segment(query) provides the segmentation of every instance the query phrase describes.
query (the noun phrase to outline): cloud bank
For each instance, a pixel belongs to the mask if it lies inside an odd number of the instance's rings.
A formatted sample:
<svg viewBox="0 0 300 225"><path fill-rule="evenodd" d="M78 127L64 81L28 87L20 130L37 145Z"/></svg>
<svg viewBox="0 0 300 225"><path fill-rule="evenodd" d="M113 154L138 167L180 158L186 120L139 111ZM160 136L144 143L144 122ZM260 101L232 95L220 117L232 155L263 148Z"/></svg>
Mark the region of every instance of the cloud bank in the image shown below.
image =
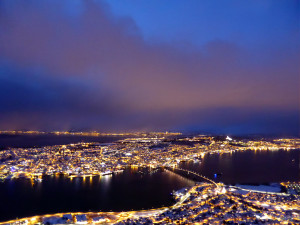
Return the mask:
<svg viewBox="0 0 300 225"><path fill-rule="evenodd" d="M242 133L268 133L299 134L299 44L294 40L299 34L297 29L290 38L294 48L278 46L270 48L249 51L234 43L217 39L200 48L189 46L185 49L179 48L172 43L166 44L155 44L146 42L132 19L128 17L115 18L106 3L91 1L30 1L1 2L0 9L0 116L0 129L40 129L44 130L79 129L93 129L103 131L142 130L183 130Z"/></svg>

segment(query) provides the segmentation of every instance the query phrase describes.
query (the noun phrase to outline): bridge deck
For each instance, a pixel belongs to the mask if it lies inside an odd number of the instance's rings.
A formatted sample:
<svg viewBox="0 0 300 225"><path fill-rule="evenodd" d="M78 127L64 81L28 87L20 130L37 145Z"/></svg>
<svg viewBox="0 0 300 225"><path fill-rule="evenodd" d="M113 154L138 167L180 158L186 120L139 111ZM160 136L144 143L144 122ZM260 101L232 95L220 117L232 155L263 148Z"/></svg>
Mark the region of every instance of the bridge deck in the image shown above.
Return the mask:
<svg viewBox="0 0 300 225"><path fill-rule="evenodd" d="M201 178L213 184L217 187L220 186L217 183L210 179L194 171L192 171L180 168L174 168L166 167L164 168L170 171L175 172L177 169L177 171L181 171L185 172L189 174L192 174Z"/></svg>

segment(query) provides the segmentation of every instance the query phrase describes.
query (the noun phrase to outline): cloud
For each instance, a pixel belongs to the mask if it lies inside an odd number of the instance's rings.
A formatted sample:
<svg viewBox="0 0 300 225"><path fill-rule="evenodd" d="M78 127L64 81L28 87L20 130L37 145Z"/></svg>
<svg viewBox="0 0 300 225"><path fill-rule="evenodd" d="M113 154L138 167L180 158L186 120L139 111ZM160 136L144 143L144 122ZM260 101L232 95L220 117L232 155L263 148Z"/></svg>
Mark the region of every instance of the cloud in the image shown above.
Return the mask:
<svg viewBox="0 0 300 225"><path fill-rule="evenodd" d="M211 119L213 114L205 112L227 108L253 111L284 110L294 112L298 110L299 86L298 75L299 45L292 49L280 49L274 48L272 52L256 51L250 53L233 43L216 40L201 48L183 50L169 44L149 44L144 40L134 22L129 17L117 18L113 17L108 6L104 2L86 1L29 1L14 1L0 5L0 61L11 66L3 68L6 74L10 70L10 74L1 77L2 94L0 98L3 107L0 111L5 117L10 118L10 123L2 123L1 127L27 127L61 129L68 127L88 127L96 129L166 129L180 127L194 123L186 117L195 119L200 126L207 119ZM21 122L20 116L27 119L33 116L28 123ZM196 115L203 115L201 119Z"/></svg>

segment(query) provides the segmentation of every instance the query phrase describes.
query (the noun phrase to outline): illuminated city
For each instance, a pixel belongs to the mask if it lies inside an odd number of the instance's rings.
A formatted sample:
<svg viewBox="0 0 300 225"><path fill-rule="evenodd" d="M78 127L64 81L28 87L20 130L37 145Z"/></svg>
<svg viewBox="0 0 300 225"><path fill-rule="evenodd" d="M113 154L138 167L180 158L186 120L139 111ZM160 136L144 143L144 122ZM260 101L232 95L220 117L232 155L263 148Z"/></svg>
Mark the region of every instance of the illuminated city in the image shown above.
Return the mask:
<svg viewBox="0 0 300 225"><path fill-rule="evenodd" d="M280 183L281 187L286 190L282 192L277 192L258 190L252 188L228 185L220 182L216 182L195 172L180 168L180 162L187 161L200 162L206 154L232 154L232 152L249 150L254 151L276 151L280 150L289 151L300 148L300 139L288 139L254 140L244 139L236 140L228 136L218 137L203 135L184 137L179 133L164 133L136 134L131 138L126 138L116 142L107 144L91 143L83 143L23 149L17 148L1 151L1 179L30 179L33 185L43 181L44 176L52 176L63 175L70 179L92 179L92 177L99 177L114 176L129 167L133 169L148 168L150 173L159 169L165 170L169 173L178 173L182 176L192 176L200 178L203 182L197 182L194 186L175 191L173 195L177 202L173 206L150 210L121 212L65 213L28 218L8 222L18 224L55 223L59 224L64 223L91 224L95 223L114 224L170 224L195 223L204 224L237 223L245 222L250 223L262 222L288 224L289 223L300 223L300 183Z"/></svg>
<svg viewBox="0 0 300 225"><path fill-rule="evenodd" d="M1 179L7 179L25 177L37 181L41 180L43 175L65 174L71 178L76 177L102 176L120 172L126 167L147 167L151 168L172 167L177 167L180 161L199 161L206 154L218 154L231 153L235 151L253 150L255 151L272 150L270 151L282 149L285 150L300 149L300 139L275 139L271 141L259 140L260 141L243 140L237 141L227 136L224 140L217 139L212 136L201 135L193 137L181 138L171 138L179 134L177 133L159 133L145 134L138 138L128 138L115 143L104 145L96 143L84 143L56 146L49 146L41 148L19 149L20 148L5 150L0 152L0 157L2 162L0 173ZM122 134L119 136L130 135L128 134ZM163 147L159 146L163 143Z"/></svg>
<svg viewBox="0 0 300 225"><path fill-rule="evenodd" d="M0 0L0 225L42 225L75 224L132 225L248 224L300 224L300 0L49 0Z"/></svg>

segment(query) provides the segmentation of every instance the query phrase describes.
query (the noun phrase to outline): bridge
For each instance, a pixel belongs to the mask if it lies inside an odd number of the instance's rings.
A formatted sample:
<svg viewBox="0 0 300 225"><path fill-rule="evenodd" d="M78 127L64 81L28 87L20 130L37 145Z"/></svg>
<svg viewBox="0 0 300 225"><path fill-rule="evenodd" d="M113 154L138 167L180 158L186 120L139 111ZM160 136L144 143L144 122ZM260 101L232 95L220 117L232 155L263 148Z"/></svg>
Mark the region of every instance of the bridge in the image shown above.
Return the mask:
<svg viewBox="0 0 300 225"><path fill-rule="evenodd" d="M165 167L163 168L171 172L176 173L175 171L182 171L188 173L186 174L191 174L195 176L199 177L209 182L210 183L214 184L215 186L219 188L221 186L212 180L194 171L184 169L180 168L177 168ZM283 196L289 196L289 194L285 193L276 192L272 192L256 190L243 188L236 186L230 186L228 187L232 188L248 192L260 193L265 194L269 194Z"/></svg>
<svg viewBox="0 0 300 225"><path fill-rule="evenodd" d="M182 168L177 168L165 167L163 168L167 170L175 173L175 171L182 171L188 173L186 174L191 174L197 177L201 177L200 178L205 180L208 181L208 182L213 184L217 187L219 187L219 185L217 183L210 179L194 171L187 170Z"/></svg>

